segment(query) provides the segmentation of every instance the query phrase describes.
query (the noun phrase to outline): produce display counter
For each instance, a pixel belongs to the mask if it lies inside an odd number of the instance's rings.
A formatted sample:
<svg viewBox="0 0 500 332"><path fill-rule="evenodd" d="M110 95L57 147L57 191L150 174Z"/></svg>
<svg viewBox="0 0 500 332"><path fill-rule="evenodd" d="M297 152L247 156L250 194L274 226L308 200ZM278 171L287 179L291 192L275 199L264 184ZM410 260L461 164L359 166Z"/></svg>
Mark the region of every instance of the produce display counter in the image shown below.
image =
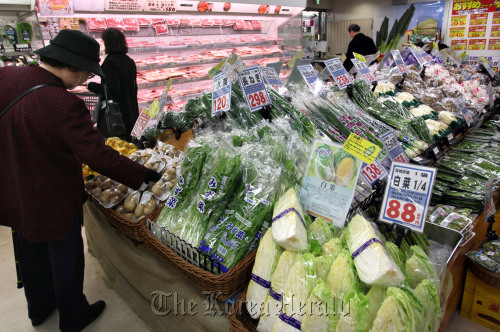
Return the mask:
<svg viewBox="0 0 500 332"><path fill-rule="evenodd" d="M171 265L163 261L152 252L132 241L107 221L105 215L90 202L84 205L84 224L89 250L99 261L106 275L109 287L115 290L128 305L155 331L175 331L179 330L192 331L229 331L229 326L224 304L216 301L210 294L204 295L202 290Z"/></svg>

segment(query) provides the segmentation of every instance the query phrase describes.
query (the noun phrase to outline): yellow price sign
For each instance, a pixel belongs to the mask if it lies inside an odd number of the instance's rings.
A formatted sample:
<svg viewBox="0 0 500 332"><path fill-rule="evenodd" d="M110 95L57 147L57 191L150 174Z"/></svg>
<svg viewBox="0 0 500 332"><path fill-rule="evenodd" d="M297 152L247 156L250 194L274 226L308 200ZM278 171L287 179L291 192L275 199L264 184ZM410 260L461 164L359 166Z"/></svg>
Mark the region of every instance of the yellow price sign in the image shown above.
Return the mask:
<svg viewBox="0 0 500 332"><path fill-rule="evenodd" d="M449 29L451 30L450 31L449 36L451 38L461 38L465 37L465 27L453 27Z"/></svg>
<svg viewBox="0 0 500 332"><path fill-rule="evenodd" d="M349 137L345 142L343 146L343 149L368 164L372 164L376 158L380 151L380 147L373 143L353 133L351 133Z"/></svg>
<svg viewBox="0 0 500 332"><path fill-rule="evenodd" d="M158 100L154 100L154 102L150 105L149 110L149 114L150 118L153 118L159 111L159 104Z"/></svg>
<svg viewBox="0 0 500 332"><path fill-rule="evenodd" d="M296 61L304 57L305 54L303 50L301 50L295 54L288 63L288 67L291 68L293 68L295 65Z"/></svg>
<svg viewBox="0 0 500 332"><path fill-rule="evenodd" d="M214 79L213 78L218 71L222 70L223 67L227 61L227 59L224 60L209 70L208 75L210 79Z"/></svg>
<svg viewBox="0 0 500 332"><path fill-rule="evenodd" d="M360 54L353 52L354 57L358 60L364 62L366 62L366 60L364 56Z"/></svg>
<svg viewBox="0 0 500 332"><path fill-rule="evenodd" d="M437 43L435 42L433 42L433 45L434 49L439 50L439 47Z"/></svg>
<svg viewBox="0 0 500 332"><path fill-rule="evenodd" d="M466 55L467 57L467 54L465 50L464 53L463 51L460 57L461 57L462 60Z"/></svg>
<svg viewBox="0 0 500 332"><path fill-rule="evenodd" d="M452 27L461 26L465 26L467 21L467 15L459 15L457 16L452 16L451 19L451 25Z"/></svg>

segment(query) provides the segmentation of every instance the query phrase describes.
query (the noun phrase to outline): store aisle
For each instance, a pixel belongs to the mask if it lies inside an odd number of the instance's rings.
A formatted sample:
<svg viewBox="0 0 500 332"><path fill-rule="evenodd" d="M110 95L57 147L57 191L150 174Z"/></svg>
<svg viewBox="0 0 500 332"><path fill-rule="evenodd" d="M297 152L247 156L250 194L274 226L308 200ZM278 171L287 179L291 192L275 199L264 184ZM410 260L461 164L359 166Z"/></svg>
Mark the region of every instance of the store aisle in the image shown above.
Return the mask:
<svg viewBox="0 0 500 332"><path fill-rule="evenodd" d="M27 316L27 308L23 289L19 290L15 287L16 281L15 267L13 256L11 229L0 225L0 311L2 319L0 327L0 332L27 332L31 331L44 332L53 332L58 331L58 315L56 311L46 322L37 328L33 328ZM84 332L97 332L132 331L136 332L151 331L148 327L116 293L107 287L104 281L104 274L97 260L87 252L86 238L83 231L85 247L85 276L84 291L90 303L100 299L106 302L107 306L102 316L88 327Z"/></svg>

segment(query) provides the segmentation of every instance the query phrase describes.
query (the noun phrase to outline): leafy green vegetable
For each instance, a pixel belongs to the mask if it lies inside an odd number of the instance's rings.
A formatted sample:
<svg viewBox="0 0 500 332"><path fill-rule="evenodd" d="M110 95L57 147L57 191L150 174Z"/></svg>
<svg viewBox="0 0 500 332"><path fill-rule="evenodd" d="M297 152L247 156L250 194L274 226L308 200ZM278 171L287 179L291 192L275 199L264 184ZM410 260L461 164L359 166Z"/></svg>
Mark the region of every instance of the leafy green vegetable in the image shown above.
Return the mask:
<svg viewBox="0 0 500 332"><path fill-rule="evenodd" d="M326 282L328 287L337 301L342 301L347 294L351 291L361 291L362 287L355 269L353 260L349 252L344 249L338 254L329 271Z"/></svg>
<svg viewBox="0 0 500 332"><path fill-rule="evenodd" d="M438 292L434 283L427 279L423 279L418 285L415 289L415 292L423 306L423 310L422 315L425 319L423 331L432 332L436 330L440 321L441 315L440 302Z"/></svg>
<svg viewBox="0 0 500 332"><path fill-rule="evenodd" d="M320 248L332 238L332 232L328 223L328 222L321 218L316 218L316 220L308 227L307 231L308 241L310 241L314 239L318 241Z"/></svg>
<svg viewBox="0 0 500 332"><path fill-rule="evenodd" d="M406 262L406 266L405 271L407 276L410 277L409 284L414 289L422 280L427 279L432 281L437 284L439 280L435 269L433 265L421 247L417 246L410 246L410 253L409 257Z"/></svg>
<svg viewBox="0 0 500 332"><path fill-rule="evenodd" d="M370 299L361 292L351 292L345 297L344 304L344 309L340 317L337 327L337 331L348 331L365 332L369 331L370 326L369 323L369 315Z"/></svg>
<svg viewBox="0 0 500 332"><path fill-rule="evenodd" d="M307 311L301 327L304 332L326 331L325 332L335 331L337 327L337 323L339 319L339 304L335 299L323 280L322 279L318 279L314 288L307 302L306 308Z"/></svg>
<svg viewBox="0 0 500 332"><path fill-rule="evenodd" d="M373 323L371 330L374 331L419 331L416 329L417 325L416 320L410 299L406 292L401 289L393 287L389 287L386 292L386 297L377 313L377 315Z"/></svg>

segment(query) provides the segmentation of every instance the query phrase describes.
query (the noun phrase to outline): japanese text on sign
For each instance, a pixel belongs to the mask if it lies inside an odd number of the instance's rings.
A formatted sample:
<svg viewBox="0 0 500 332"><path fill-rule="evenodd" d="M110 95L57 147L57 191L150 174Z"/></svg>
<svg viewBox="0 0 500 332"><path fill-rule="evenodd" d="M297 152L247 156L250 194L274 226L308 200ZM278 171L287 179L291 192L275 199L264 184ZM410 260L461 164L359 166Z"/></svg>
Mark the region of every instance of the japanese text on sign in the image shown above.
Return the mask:
<svg viewBox="0 0 500 332"><path fill-rule="evenodd" d="M214 77L213 82L212 105L212 116L222 112L228 111L230 108L231 94L231 83L228 77L224 73L220 73Z"/></svg>
<svg viewBox="0 0 500 332"><path fill-rule="evenodd" d="M399 51L400 50L391 50L391 53L395 62L395 64L399 70L401 74L406 73L407 71L403 60Z"/></svg>
<svg viewBox="0 0 500 332"><path fill-rule="evenodd" d="M145 0L145 2L144 11L157 12L176 12L177 8L177 0Z"/></svg>
<svg viewBox="0 0 500 332"><path fill-rule="evenodd" d="M373 185L376 181L384 179L388 174L385 168L376 160L371 164L368 164L364 162L362 163L361 170L361 176L371 185Z"/></svg>
<svg viewBox="0 0 500 332"><path fill-rule="evenodd" d="M142 11L142 0L106 0L106 4L105 9L108 11Z"/></svg>
<svg viewBox="0 0 500 332"><path fill-rule="evenodd" d="M484 68L485 68L489 75L493 78L495 76L495 72L491 67L488 62L484 57L481 57L480 56L479 61Z"/></svg>
<svg viewBox="0 0 500 332"><path fill-rule="evenodd" d="M140 138L150 119L149 113L149 109L148 108L144 108L141 112L141 113L135 124L131 133L131 135L136 136L134 137Z"/></svg>
<svg viewBox="0 0 500 332"><path fill-rule="evenodd" d="M246 98L251 112L258 110L265 106L270 104L270 100L261 75L258 66L247 68L239 73L239 79L245 93Z"/></svg>
<svg viewBox="0 0 500 332"><path fill-rule="evenodd" d="M396 137L392 131L389 131L382 135L380 138L391 159L396 162L406 163L410 161L409 160L399 143Z"/></svg>
<svg viewBox="0 0 500 332"><path fill-rule="evenodd" d="M297 68L306 82L311 91L315 94L316 94L320 93L322 89L322 85L313 67L309 63L309 65L298 66Z"/></svg>
<svg viewBox="0 0 500 332"><path fill-rule="evenodd" d="M420 65L424 65L428 62L425 60L425 56L422 55L416 47L411 47L410 49L411 53L412 53L419 63Z"/></svg>
<svg viewBox="0 0 500 332"><path fill-rule="evenodd" d="M352 132L343 145L343 149L356 157L369 164L372 164L375 159L380 151L380 147L372 143L353 133Z"/></svg>
<svg viewBox="0 0 500 332"><path fill-rule="evenodd" d="M472 122L473 122L472 114L466 107L464 100L462 98L458 98L456 103L459 110L466 122L469 127L470 127Z"/></svg>
<svg viewBox="0 0 500 332"><path fill-rule="evenodd" d="M351 60L357 70L361 75L364 80L369 84L375 81L376 80L371 71L366 65L366 63L358 60L357 59L353 59Z"/></svg>
<svg viewBox="0 0 500 332"><path fill-rule="evenodd" d="M487 0L454 0L452 8L452 15L461 15L475 13L480 13L495 12L497 7L496 6L495 1Z"/></svg>
<svg viewBox="0 0 500 332"><path fill-rule="evenodd" d="M425 223L425 219L431 196L436 173L436 169L411 164L393 163L391 167L389 181L385 193L379 218L382 222L395 223L419 232L423 232Z"/></svg>
<svg viewBox="0 0 500 332"><path fill-rule="evenodd" d="M338 58L334 58L326 61L325 62L326 67L330 73L341 90L345 88L349 85L353 83L352 79L343 66L343 65Z"/></svg>
<svg viewBox="0 0 500 332"><path fill-rule="evenodd" d="M286 96L286 97L290 96L290 93L281 80L278 75L275 69L267 67L260 67L261 73L264 78L269 85L282 96Z"/></svg>

